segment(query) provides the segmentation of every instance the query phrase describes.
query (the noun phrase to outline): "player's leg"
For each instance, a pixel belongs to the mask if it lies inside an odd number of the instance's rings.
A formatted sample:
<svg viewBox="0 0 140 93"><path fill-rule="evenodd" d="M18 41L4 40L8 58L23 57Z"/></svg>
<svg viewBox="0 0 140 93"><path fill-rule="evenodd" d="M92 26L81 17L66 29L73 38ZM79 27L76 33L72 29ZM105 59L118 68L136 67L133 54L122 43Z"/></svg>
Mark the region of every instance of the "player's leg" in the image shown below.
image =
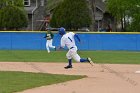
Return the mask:
<svg viewBox="0 0 140 93"><path fill-rule="evenodd" d="M77 53L77 51L74 52L74 50L71 55L72 55L73 59L74 59L78 62L89 62L93 67L94 64L92 60L90 59L92 58L81 58Z"/></svg>
<svg viewBox="0 0 140 93"><path fill-rule="evenodd" d="M92 60L90 59L92 58L79 58L81 57L77 54L75 55L73 55L73 59L77 61L78 62L89 62L93 67L94 64Z"/></svg>
<svg viewBox="0 0 140 93"><path fill-rule="evenodd" d="M49 44L49 40L47 40L46 44L46 48L48 52L49 53L50 53Z"/></svg>
<svg viewBox="0 0 140 93"><path fill-rule="evenodd" d="M53 41L52 39L50 40L49 41L49 47L55 49L56 47L52 45Z"/></svg>
<svg viewBox="0 0 140 93"><path fill-rule="evenodd" d="M75 61L80 62L88 62L88 59L86 58L82 58L78 55L77 50L77 48L74 48L70 50L70 54Z"/></svg>
<svg viewBox="0 0 140 93"><path fill-rule="evenodd" d="M89 57L87 58L89 63L93 66L94 64L91 58Z"/></svg>
<svg viewBox="0 0 140 93"><path fill-rule="evenodd" d="M66 56L68 60L68 64L65 68L64 66L65 69L72 68L72 58L70 54L70 51L68 51L66 55Z"/></svg>
<svg viewBox="0 0 140 93"><path fill-rule="evenodd" d="M78 62L88 62L88 59L86 58L82 58L76 53L72 55L73 59Z"/></svg>

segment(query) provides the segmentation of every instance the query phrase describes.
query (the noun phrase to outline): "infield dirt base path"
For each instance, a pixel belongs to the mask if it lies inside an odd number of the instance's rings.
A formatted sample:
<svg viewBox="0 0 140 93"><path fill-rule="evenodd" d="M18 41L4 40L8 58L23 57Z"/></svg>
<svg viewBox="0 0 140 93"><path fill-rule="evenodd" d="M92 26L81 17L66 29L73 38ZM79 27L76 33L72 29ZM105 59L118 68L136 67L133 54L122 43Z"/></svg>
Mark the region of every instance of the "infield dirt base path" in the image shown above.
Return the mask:
<svg viewBox="0 0 140 93"><path fill-rule="evenodd" d="M31 62L33 63L17 62L0 62L0 71L16 71L33 72L58 74L77 75L86 75L87 77L82 79L65 82L63 83L55 84L47 86L43 86L31 89L26 90L18 93L140 93L140 74L137 74L134 72L140 70L140 65L133 65L107 64L95 64L93 68L89 63L75 63L73 64L74 68L70 69L66 69L62 68L67 64L65 63L37 63Z"/></svg>

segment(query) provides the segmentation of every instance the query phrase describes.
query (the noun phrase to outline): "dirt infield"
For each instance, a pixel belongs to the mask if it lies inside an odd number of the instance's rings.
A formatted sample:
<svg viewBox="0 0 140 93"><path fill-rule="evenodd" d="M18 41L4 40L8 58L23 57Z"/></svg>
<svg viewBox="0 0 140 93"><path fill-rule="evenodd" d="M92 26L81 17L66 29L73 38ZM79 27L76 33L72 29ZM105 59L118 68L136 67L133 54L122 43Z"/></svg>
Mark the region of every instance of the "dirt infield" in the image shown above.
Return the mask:
<svg viewBox="0 0 140 93"><path fill-rule="evenodd" d="M84 79L70 81L62 83L39 87L23 91L17 93L140 93L140 73L135 73L136 71L140 71L140 65L112 64L95 64L95 66L93 68L90 64L86 63L75 63L73 64L74 68L70 69L66 69L62 68L67 64L65 63L37 63L31 62L33 63L15 62L0 62L0 71L15 71L34 72L48 73L59 74L78 75L87 75L87 78L82 78Z"/></svg>

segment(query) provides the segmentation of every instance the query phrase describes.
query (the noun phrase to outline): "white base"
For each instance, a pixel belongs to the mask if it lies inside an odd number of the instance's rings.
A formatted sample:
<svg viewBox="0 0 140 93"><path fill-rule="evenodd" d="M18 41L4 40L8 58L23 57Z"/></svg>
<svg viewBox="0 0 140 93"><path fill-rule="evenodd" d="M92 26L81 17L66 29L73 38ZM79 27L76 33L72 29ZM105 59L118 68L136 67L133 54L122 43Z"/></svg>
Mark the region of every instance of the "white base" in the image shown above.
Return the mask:
<svg viewBox="0 0 140 93"><path fill-rule="evenodd" d="M140 71L136 71L135 73L140 73Z"/></svg>

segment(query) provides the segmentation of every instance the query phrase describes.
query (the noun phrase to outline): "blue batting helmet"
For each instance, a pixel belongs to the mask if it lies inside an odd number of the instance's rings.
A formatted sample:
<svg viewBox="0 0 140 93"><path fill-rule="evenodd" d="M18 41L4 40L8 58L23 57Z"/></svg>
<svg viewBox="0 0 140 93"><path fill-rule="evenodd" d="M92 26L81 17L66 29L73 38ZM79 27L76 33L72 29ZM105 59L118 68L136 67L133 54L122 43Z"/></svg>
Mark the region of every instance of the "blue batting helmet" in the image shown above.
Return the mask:
<svg viewBox="0 0 140 93"><path fill-rule="evenodd" d="M58 28L60 29L58 30L60 35L64 35L66 32L65 33L65 28L61 27L62 28Z"/></svg>

